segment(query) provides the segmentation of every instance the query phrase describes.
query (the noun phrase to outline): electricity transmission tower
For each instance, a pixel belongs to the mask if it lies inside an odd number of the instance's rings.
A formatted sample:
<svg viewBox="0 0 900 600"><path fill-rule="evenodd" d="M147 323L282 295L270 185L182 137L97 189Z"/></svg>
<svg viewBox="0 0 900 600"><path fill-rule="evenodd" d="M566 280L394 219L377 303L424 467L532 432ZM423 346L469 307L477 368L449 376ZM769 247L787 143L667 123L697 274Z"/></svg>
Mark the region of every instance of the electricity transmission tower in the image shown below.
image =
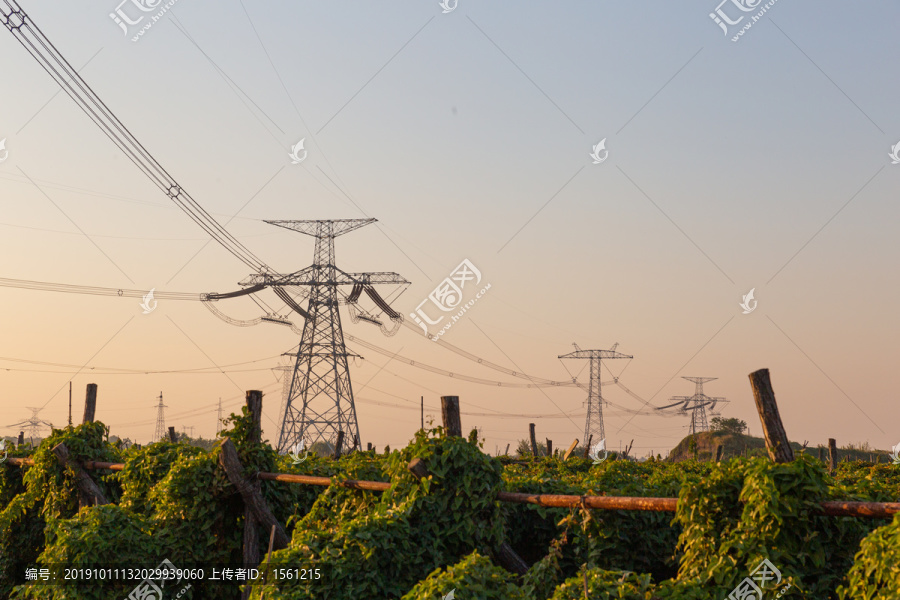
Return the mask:
<svg viewBox="0 0 900 600"><path fill-rule="evenodd" d="M305 318L302 335L288 389L277 447L279 452L285 453L302 439L309 445L319 441L336 446L339 432L343 432L346 445L352 447L360 439L357 418L347 358L356 355L348 352L345 345L339 310L339 304L351 304L351 316L381 325L383 332L391 334L376 318L358 312L357 300L364 290L377 306L397 325L403 318L386 303L372 286L379 284L405 284L409 283L396 273L381 272L363 273L348 273L336 267L334 238L374 222L370 219L267 221L265 222L315 237L314 261L312 265L293 274L281 275L263 271L242 281L240 285L272 287L277 295L292 309ZM304 286L302 297L308 297L307 309L302 308L284 287ZM345 295L339 292L339 286L353 286L351 292Z"/></svg>
<svg viewBox="0 0 900 600"><path fill-rule="evenodd" d="M384 335L393 335L402 323L402 316L391 308L371 286L381 284L409 284L396 273L346 273L334 265L334 238L375 221L371 219L313 221L267 221L272 224L316 237L314 264L288 276L276 273L212 217L161 165L115 115L14 0L5 0L0 3L0 21L75 102L145 175L216 242L255 272L248 280L248 289L224 294L205 294L202 299L209 310L230 324L245 326L261 321L292 325L286 318L270 314L255 321L243 322L227 317L211 305L214 301L252 294L269 287L294 311L306 319L290 383L278 445L279 451L285 452L300 440L335 442L339 431L344 433L344 439L359 443L359 434L347 362L348 354L345 347L338 310L339 304L347 304L353 323L361 320L380 326ZM356 306L363 290L394 325L389 329L376 317ZM301 307L286 287L303 287L306 291L297 295L309 299L307 310ZM161 394L155 439L166 437ZM339 293L339 286L353 285L350 294Z"/></svg>
<svg viewBox="0 0 900 600"><path fill-rule="evenodd" d="M13 424L9 426L10 428L21 427L27 429L32 446L34 445L34 437L40 437L40 431L45 427L52 429L52 424L39 418L38 414L42 408L25 407L32 411L32 416L18 423Z"/></svg>
<svg viewBox="0 0 900 600"><path fill-rule="evenodd" d="M709 431L706 412L707 407L713 412L717 403L728 401L723 397L708 397L703 392L703 383L718 379L714 377L681 377L696 384L694 396L677 396L670 398L674 403L658 408L664 409L682 405L679 410L683 412L691 411L691 419L689 435Z"/></svg>
<svg viewBox="0 0 900 600"><path fill-rule="evenodd" d="M164 408L166 407L163 403L163 396L161 392L159 397L156 427L152 442L157 442L165 438L167 434L166 431L164 413Z"/></svg>
<svg viewBox="0 0 900 600"><path fill-rule="evenodd" d="M601 392L601 361L608 359L633 358L633 356L620 353L615 350L619 343L615 343L610 350L582 350L575 344L576 351L571 353L559 356L560 359L590 359L590 378L587 403L587 412L585 425L584 440L586 445L593 435L595 440L606 440L602 408L603 400Z"/></svg>
<svg viewBox="0 0 900 600"><path fill-rule="evenodd" d="M216 432L217 436L222 430L223 426L223 412L221 398L219 398L217 413L217 423Z"/></svg>

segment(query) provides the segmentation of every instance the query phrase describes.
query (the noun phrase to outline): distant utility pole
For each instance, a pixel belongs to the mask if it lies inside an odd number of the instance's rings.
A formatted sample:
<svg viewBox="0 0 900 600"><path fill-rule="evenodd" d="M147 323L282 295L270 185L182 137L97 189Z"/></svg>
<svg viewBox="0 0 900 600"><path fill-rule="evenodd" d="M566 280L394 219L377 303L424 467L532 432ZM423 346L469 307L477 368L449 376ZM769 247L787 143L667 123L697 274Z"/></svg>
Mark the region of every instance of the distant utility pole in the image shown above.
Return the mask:
<svg viewBox="0 0 900 600"><path fill-rule="evenodd" d="M182 429L184 433L186 430L190 430L190 434L189 437L192 438L193 438L193 432L194 426L182 426Z"/></svg>
<svg viewBox="0 0 900 600"><path fill-rule="evenodd" d="M72 383L70 380L69 385L69 400L68 421L68 425L72 427Z"/></svg>
<svg viewBox="0 0 900 600"><path fill-rule="evenodd" d="M424 396L420 396L421 408L421 427L423 431L424 429Z"/></svg>

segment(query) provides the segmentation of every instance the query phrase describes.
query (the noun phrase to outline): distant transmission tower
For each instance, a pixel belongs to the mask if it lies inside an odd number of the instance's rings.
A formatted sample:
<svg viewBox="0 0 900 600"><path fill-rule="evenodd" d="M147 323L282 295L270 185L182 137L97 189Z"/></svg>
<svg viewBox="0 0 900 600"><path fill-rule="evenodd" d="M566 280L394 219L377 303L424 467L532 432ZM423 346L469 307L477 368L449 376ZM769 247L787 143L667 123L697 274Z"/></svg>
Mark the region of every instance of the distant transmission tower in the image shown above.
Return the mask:
<svg viewBox="0 0 900 600"><path fill-rule="evenodd" d="M560 359L568 358L573 359L590 359L590 378L584 438L586 445L593 435L594 443L606 439L602 410L603 400L601 392L601 360L608 359L633 358L633 356L616 352L618 342L608 350L582 350L575 344L576 351L571 353L559 356Z"/></svg>
<svg viewBox="0 0 900 600"><path fill-rule="evenodd" d="M29 418L9 426L10 428L21 427L27 429L32 446L34 445L34 438L36 437L40 438L40 433L43 428L50 428L52 431L52 424L39 418L38 415L41 409L42 408L25 407L32 411L32 416Z"/></svg>
<svg viewBox="0 0 900 600"><path fill-rule="evenodd" d="M216 433L217 435L222 431L223 427L223 412L221 398L219 398L217 413L217 422Z"/></svg>
<svg viewBox="0 0 900 600"><path fill-rule="evenodd" d="M167 434L165 425L164 410L165 406L163 403L163 396L161 391L159 398L156 427L156 428L152 442L157 442L165 438Z"/></svg>
<svg viewBox="0 0 900 600"><path fill-rule="evenodd" d="M713 412L717 403L728 401L723 397L708 397L703 392L703 383L718 379L714 377L681 377L696 384L694 396L677 396L670 398L674 403L658 408L664 409L682 405L679 411L684 412L691 411L691 419L689 435L709 431L706 412L707 407Z"/></svg>
<svg viewBox="0 0 900 600"><path fill-rule="evenodd" d="M383 332L389 335L396 330L403 318L386 303L372 286L379 284L405 284L410 283L394 272L346 273L335 265L334 238L369 224L375 219L265 221L272 224L315 237L314 263L310 266L290 275L275 274L264 271L249 277L240 285L272 287L278 296L296 312L306 318L287 394L277 448L279 452L285 453L303 438L310 445L320 440L335 446L339 431L343 431L346 446L352 447L360 438L347 358L356 355L348 352L345 346L339 310L339 304L349 304L354 322L360 319L380 325ZM391 332L375 318L359 311L355 304L363 290L396 325ZM303 297L308 297L308 306L304 310L284 288L304 285ZM352 286L352 291L346 295L339 293L339 286Z"/></svg>

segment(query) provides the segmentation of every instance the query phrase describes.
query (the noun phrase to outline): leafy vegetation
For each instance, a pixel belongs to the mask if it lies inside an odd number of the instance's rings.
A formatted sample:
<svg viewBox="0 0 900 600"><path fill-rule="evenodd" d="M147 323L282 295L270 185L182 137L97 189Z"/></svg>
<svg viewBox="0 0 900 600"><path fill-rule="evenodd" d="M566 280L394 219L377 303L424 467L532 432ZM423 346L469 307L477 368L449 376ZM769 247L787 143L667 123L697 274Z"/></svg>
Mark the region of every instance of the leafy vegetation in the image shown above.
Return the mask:
<svg viewBox="0 0 900 600"><path fill-rule="evenodd" d="M900 467L885 463L841 462L833 475L812 451L800 452L791 464L773 464L766 456L732 456L719 463L687 459L677 463L653 459L640 462L611 458L598 465L577 453L564 462L551 456L514 461L484 455L476 431L468 439L445 436L440 427L420 432L403 450L355 452L338 460L312 453L299 464L252 439L249 414L233 415L221 435L233 440L247 477L261 471L333 477L329 488L255 480L265 501L292 539L287 548L273 552L259 569L265 578L251 589L251 598L271 600L440 599L453 590L456 599L564 600L581 598L631 600L702 600L724 598L766 558L780 571L781 579L766 582L767 598L830 600L894 600L900 596L900 516L890 521L817 515L817 505L831 499L893 501L900 495ZM242 564L244 509L241 497L219 466L218 445L206 449L188 439L136 447L110 441L105 425L92 423L55 431L37 447L10 448L10 456L30 456L36 464L29 469L0 465L0 597L19 599L125 599L136 583L66 582L62 585L26 584L26 567L126 565L152 567L167 559L178 567ZM496 502L500 491L552 494L679 497L677 513L572 509ZM73 470L61 467L50 449L64 442L75 459L124 463L122 471L92 470L90 474L111 504L80 507ZM182 600L239 598L238 582L192 582ZM740 422L714 423L718 431L696 436L696 454L702 458L713 441L748 442ZM522 577L500 567L499 555L505 543L532 567ZM335 484L348 479L388 482L384 493L351 489ZM283 579L284 572L298 568L319 570L318 580ZM407 468L412 459L422 459L428 474L420 479ZM267 555L268 532L259 531L259 556Z"/></svg>

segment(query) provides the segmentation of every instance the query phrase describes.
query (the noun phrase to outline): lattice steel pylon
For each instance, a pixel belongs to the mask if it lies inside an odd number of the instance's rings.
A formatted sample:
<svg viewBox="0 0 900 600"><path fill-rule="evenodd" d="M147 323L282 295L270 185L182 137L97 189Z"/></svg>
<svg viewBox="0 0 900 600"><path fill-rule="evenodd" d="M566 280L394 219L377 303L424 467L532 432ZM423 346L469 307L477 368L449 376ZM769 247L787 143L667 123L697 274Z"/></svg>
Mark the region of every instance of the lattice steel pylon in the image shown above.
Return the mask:
<svg viewBox="0 0 900 600"><path fill-rule="evenodd" d="M151 442L157 442L165 438L167 434L165 425L164 408L167 406L163 404L163 395L161 391L159 398L156 426L154 436Z"/></svg>
<svg viewBox="0 0 900 600"><path fill-rule="evenodd" d="M222 430L224 426L223 417L223 411L221 398L219 398L217 412L217 420L216 435L218 435Z"/></svg>
<svg viewBox="0 0 900 600"><path fill-rule="evenodd" d="M608 350L582 350L575 344L576 351L571 353L559 356L560 359L569 358L590 360L590 376L584 437L586 445L593 435L594 443L606 439L602 408L603 400L601 392L601 361L607 359L633 358L633 356L617 352L618 342Z"/></svg>
<svg viewBox="0 0 900 600"><path fill-rule="evenodd" d="M355 304L363 290L398 327L402 319L371 287L378 284L406 284L410 283L394 272L346 273L335 265L334 238L374 222L376 218L362 219L265 221L272 224L315 237L314 263L310 266L288 276L263 271L242 281L241 285L271 287L290 308L305 318L303 330L286 397L277 447L279 452L286 453L303 439L309 445L322 441L335 447L339 431L343 431L346 446L351 447L360 436L347 357L358 356L346 350L339 309L340 304ZM304 310L284 288L304 285L303 297L308 297L308 306ZM351 317L381 324L375 318L355 311ZM339 286L353 285L350 295L342 295Z"/></svg>
<svg viewBox="0 0 900 600"><path fill-rule="evenodd" d="M725 397L708 397L703 392L703 383L718 379L714 377L681 377L696 384L694 396L677 396L670 398L674 403L658 408L661 410L681 404L680 412L691 411L691 419L689 435L709 431L709 426L706 413L707 406L713 412L717 404L728 402Z"/></svg>
<svg viewBox="0 0 900 600"><path fill-rule="evenodd" d="M28 435L33 446L34 443L34 438L39 437L40 431L43 427L53 428L52 423L42 420L37 416L42 409L43 408L25 407L32 411L32 416L27 419L9 426L10 428L21 427L25 427L28 431Z"/></svg>

